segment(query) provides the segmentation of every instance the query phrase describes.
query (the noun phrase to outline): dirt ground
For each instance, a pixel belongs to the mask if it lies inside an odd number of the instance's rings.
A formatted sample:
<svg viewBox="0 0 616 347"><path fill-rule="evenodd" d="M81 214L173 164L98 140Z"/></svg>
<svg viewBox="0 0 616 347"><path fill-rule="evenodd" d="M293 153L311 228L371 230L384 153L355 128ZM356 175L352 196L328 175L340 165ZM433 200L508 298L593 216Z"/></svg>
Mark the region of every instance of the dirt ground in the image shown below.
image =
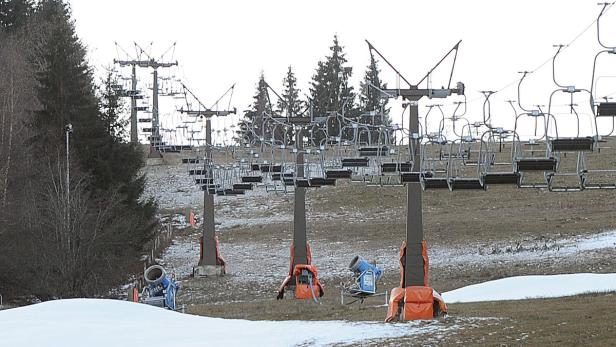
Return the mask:
<svg viewBox="0 0 616 347"><path fill-rule="evenodd" d="M309 190L307 197L308 238L319 277L325 287L325 295L318 304L290 299L276 301L276 290L288 271L292 226L293 195L265 193L262 187L242 197L216 197L216 219L222 254L228 262L228 275L222 277L194 278L189 276L197 260L199 230L183 229L159 261L181 278L183 288L179 301L187 305L187 313L230 318L284 320L288 319L319 320L379 321L385 318L387 308L383 297L371 298L363 304L341 305L339 284L352 278L347 264L355 254L377 262L385 274L378 284L381 291L396 287L399 281L397 254L405 233L406 188L401 186L369 187L364 184L339 181L337 186ZM598 190L569 193L556 193L545 190L492 187L487 191L425 191L423 195L424 233L429 245L431 286L442 292L471 284L517 275L589 272L613 272L616 267L616 245L595 248L578 246L598 238L613 237L616 226L616 190ZM607 345L616 340L614 297L611 293L568 298L450 305L450 314L441 323L457 328L450 333L422 339L422 344L503 345ZM199 221L203 194L195 189L181 166L149 167L148 178L160 188L162 182L176 182L173 188L162 192L166 199L162 206L169 215L193 207ZM398 339L374 345L398 345L415 344L412 340Z"/></svg>
<svg viewBox="0 0 616 347"><path fill-rule="evenodd" d="M500 346L513 345L546 346L613 346L616 340L616 313L614 309L615 294L610 293L551 299L543 299L461 304L450 305L450 316L442 319L445 325L451 325L465 317L485 317L480 323L468 324L454 333L440 336L428 336L424 338L429 344L444 345L464 345ZM417 345L417 341L406 338L378 342L379 346Z"/></svg>

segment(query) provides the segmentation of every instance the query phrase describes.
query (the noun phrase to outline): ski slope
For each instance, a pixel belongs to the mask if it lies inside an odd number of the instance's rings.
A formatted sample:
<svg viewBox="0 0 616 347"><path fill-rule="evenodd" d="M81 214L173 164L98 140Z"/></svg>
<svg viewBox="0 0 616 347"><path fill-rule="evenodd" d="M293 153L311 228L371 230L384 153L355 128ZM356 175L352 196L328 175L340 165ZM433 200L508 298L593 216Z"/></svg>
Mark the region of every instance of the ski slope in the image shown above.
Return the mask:
<svg viewBox="0 0 616 347"><path fill-rule="evenodd" d="M361 344L370 341L378 345L378 341L396 337L428 335L445 331L454 332L465 327L458 325L450 327L438 322L427 324L416 322L389 324L374 322L353 323L342 321L254 321L205 317L178 313L146 305L123 301L103 299L66 299L46 302L18 308L0 311L0 345L16 347L57 347L87 346L91 347L164 345L188 347L197 346L311 346ZM567 296L592 292L616 291L616 274L581 274L539 276L517 276L468 286L441 294L447 303L528 299Z"/></svg>
<svg viewBox="0 0 616 347"><path fill-rule="evenodd" d="M0 312L0 345L15 347L59 347L86 346L90 347L147 346L180 346L184 347L221 346L265 346L324 345L358 343L363 341L428 333L439 329L439 324L424 326L413 324L356 323L338 321L253 321L204 317L174 312L142 304L116 300L98 299L66 299L46 302Z"/></svg>

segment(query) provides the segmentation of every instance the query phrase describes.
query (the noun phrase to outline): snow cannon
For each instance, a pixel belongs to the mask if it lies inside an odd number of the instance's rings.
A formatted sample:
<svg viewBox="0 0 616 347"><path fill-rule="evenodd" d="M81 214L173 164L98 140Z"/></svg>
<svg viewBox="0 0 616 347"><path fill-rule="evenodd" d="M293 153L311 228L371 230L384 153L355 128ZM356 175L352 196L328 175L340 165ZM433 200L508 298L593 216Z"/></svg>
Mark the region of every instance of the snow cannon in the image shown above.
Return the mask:
<svg viewBox="0 0 616 347"><path fill-rule="evenodd" d="M144 273L144 277L146 282L150 285L156 286L161 283L166 279L166 272L162 266L158 265L153 265L146 269Z"/></svg>
<svg viewBox="0 0 616 347"><path fill-rule="evenodd" d="M159 265L152 265L145 270L144 277L147 284L142 290L141 299L143 303L155 306L167 308L172 310L176 310L176 295L179 289L178 283L174 280L168 277L163 267Z"/></svg>
<svg viewBox="0 0 616 347"><path fill-rule="evenodd" d="M363 293L368 294L376 294L376 283L382 275L382 269L378 268L376 264L372 264L368 262L361 256L357 255L352 260L349 265L349 269L354 272L357 277L356 282L358 290Z"/></svg>

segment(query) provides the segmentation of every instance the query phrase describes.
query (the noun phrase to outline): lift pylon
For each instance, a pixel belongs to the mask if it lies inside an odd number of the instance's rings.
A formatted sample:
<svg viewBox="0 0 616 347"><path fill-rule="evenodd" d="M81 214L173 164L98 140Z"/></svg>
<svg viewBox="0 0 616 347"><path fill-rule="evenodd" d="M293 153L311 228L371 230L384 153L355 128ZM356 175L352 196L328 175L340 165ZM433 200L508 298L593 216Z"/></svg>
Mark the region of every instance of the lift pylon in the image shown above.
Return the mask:
<svg viewBox="0 0 616 347"><path fill-rule="evenodd" d="M206 125L206 134L205 153L203 171L205 174L204 197L203 232L200 242L201 250L198 266L194 268L194 274L199 276L222 275L226 273L225 262L219 250L219 242L215 230L215 210L214 197L217 193L217 187L214 178L214 169L212 151L212 134L211 117L222 117L230 114L234 114L237 110L211 110L215 106L207 107L197 98L197 96L184 85L182 85L185 91L195 98L201 107L197 110L187 109L180 109L179 112L195 117L205 117ZM234 84L223 96L233 89ZM218 104L219 99L214 105Z"/></svg>
<svg viewBox="0 0 616 347"><path fill-rule="evenodd" d="M153 68L153 83L152 100L153 104L152 111L152 131L150 135L150 141L151 147L150 156L161 156L157 148L161 143L159 120L159 115L158 100L159 96L158 83L158 68L168 68L179 65L177 61L173 62L161 62L164 55L159 59L152 58L145 50L135 43L135 47L139 49L140 53L137 59L128 59L122 60L118 59L114 59L114 64L118 64L122 67L130 66L132 68L131 83L132 90L128 94L131 99L131 143L138 143L137 122L136 89L137 84L136 75L136 68ZM141 59L143 53L148 59ZM175 47L175 42L171 47Z"/></svg>
<svg viewBox="0 0 616 347"><path fill-rule="evenodd" d="M441 311L446 311L446 307L437 292L428 286L428 264L426 244L423 232L422 207L422 195L421 182L406 182L407 195L406 238L400 250L401 275L400 286L392 291L387 321L396 320L430 319ZM383 93L389 97L395 98L401 97L409 102L409 150L412 155L412 172L417 172L421 178L421 142L422 138L419 128L419 113L418 104L419 100L425 97L431 98L445 98L453 94L464 95L464 83L458 82L455 88L451 88L451 79L460 42L456 43L452 49L422 78L418 84L412 84L400 74L374 46L366 40L371 54L376 53L393 69L400 78L408 84L408 88L384 89ZM420 88L419 86L448 56L455 52L454 60L447 88L435 89L429 88Z"/></svg>
<svg viewBox="0 0 616 347"><path fill-rule="evenodd" d="M286 288L294 288L295 299L312 299L316 301L325 294L322 286L318 279L316 267L311 264L312 260L310 247L307 241L306 228L306 208L305 204L306 194L306 187L299 184L299 180L305 181L304 134L302 126L306 124L301 120L297 120L296 124L298 128L295 135L295 150L297 150L295 170L296 181L294 191L294 210L293 233L293 242L291 246L291 256L289 273L284 280L278 291L277 299L282 299Z"/></svg>

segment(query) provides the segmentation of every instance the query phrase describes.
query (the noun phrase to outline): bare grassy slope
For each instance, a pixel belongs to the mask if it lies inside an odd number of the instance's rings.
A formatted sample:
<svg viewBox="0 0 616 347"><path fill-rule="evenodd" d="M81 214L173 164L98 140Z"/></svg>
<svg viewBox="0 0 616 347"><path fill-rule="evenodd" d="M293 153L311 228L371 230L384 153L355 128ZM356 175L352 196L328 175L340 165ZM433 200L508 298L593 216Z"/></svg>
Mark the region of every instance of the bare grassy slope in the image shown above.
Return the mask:
<svg viewBox="0 0 616 347"><path fill-rule="evenodd" d="M292 195L252 193L243 198L216 198L217 210L216 221L222 225L219 231L222 252L229 264L229 275L221 278L185 279L181 301L189 304L188 312L219 317L257 319L310 319L383 320L386 312L382 299L374 299L361 309L357 305L341 306L339 300L339 282L349 279L348 262L356 253L375 260L385 269L385 275L379 284L381 289L390 289L398 285L398 249L405 236L406 189L402 187L367 187L362 184L339 182L338 186L309 190L307 195L308 213L308 237L326 294L319 305L287 299L281 302L275 300L275 292L288 270L292 223ZM466 285L516 275L585 272L613 272L616 267L616 246L592 250L565 252L561 248L604 231L616 229L616 191L587 191L575 193L553 193L543 190L492 187L487 191L425 191L423 198L425 236L429 244L431 285L439 291L446 291ZM451 317L444 320L445 324L465 326L459 333L433 337L433 344L492 345L496 344L601 345L610 343L614 337L613 295L593 295L572 298L493 303L450 305ZM483 324L468 323L464 317L498 317ZM199 211L200 198L197 192L186 201ZM183 259L196 259L199 250L193 247ZM408 344L413 341L393 340L390 345ZM198 231L185 239L196 239Z"/></svg>

